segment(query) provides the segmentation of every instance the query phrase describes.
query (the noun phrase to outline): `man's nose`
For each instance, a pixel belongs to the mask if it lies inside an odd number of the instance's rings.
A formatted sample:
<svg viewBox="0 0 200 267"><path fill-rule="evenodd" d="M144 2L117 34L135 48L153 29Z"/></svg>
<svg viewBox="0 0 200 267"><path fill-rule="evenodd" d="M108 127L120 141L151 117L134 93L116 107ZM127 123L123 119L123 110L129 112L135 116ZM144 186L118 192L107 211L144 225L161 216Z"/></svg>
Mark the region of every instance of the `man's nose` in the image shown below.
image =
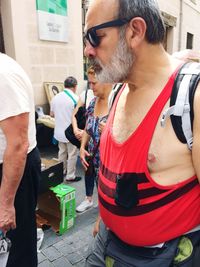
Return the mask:
<svg viewBox="0 0 200 267"><path fill-rule="evenodd" d="M88 42L86 42L84 51L84 55L89 58L89 57L93 57L96 56L96 51L94 47Z"/></svg>

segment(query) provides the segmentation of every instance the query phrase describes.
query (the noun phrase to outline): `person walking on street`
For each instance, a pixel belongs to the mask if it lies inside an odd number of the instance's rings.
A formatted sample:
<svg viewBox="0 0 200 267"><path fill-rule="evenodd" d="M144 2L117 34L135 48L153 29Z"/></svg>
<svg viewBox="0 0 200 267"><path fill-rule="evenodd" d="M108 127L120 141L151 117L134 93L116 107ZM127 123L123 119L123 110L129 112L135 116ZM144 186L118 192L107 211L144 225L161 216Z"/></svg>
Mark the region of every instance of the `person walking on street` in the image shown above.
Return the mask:
<svg viewBox="0 0 200 267"><path fill-rule="evenodd" d="M59 161L63 163L64 182L73 182L80 181L82 177L76 177L75 173L76 171L76 164L78 155L78 151L77 147L70 143L67 139L65 135L65 130L71 123L72 113L76 105L78 100L78 96L76 95L77 81L74 77L70 76L65 80L64 85L65 89L61 92L54 96L51 102L51 108L50 115L55 118L54 138L58 141L58 145L59 149L58 156Z"/></svg>
<svg viewBox="0 0 200 267"><path fill-rule="evenodd" d="M37 243L36 220L35 211L37 200L37 196L41 167L40 155L36 145L35 112L33 88L29 79L23 69L12 59L6 55L1 53L0 56L0 88L0 156L0 230L10 239L12 243L8 260L6 267L14 267L18 266L23 267L37 267Z"/></svg>
<svg viewBox="0 0 200 267"><path fill-rule="evenodd" d="M88 10L85 27L85 53L94 69L100 82L113 83L123 82L125 83L115 99L107 123L101 136L100 149L100 164L98 190L99 206L101 220L98 233L92 243L86 260L86 267L105 266L162 267L177 266L187 267L198 266L200 255L200 123L200 86L197 87L194 97L193 144L191 152L186 145L178 140L170 120L167 120L164 129L160 125L163 111L170 105L170 98L176 75L179 69L183 66L183 62L170 56L163 48L163 43L165 36L165 28L156 0L94 0Z"/></svg>

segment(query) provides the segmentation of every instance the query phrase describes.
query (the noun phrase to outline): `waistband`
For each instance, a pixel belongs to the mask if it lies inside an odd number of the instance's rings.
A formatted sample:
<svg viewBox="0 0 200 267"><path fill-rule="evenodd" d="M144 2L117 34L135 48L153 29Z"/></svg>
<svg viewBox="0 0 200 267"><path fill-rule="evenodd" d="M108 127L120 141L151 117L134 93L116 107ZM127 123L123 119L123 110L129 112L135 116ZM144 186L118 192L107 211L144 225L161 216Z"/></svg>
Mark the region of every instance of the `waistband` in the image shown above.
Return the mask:
<svg viewBox="0 0 200 267"><path fill-rule="evenodd" d="M197 226L193 228L187 232L182 235L186 235L197 231L200 231L200 225ZM164 243L160 243L153 246L144 246L146 247L150 247L151 248L156 247L160 248L163 247L166 242L162 242Z"/></svg>

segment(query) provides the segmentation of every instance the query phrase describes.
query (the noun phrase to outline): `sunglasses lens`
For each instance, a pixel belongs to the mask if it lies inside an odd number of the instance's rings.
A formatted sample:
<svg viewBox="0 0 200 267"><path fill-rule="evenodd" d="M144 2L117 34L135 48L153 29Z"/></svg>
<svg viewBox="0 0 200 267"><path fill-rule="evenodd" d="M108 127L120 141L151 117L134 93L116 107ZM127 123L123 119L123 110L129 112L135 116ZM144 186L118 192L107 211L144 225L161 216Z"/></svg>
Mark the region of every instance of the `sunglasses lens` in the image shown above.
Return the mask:
<svg viewBox="0 0 200 267"><path fill-rule="evenodd" d="M97 47L99 45L100 41L99 37L97 36L99 35L97 35L95 30L92 30L88 32L87 37L87 38L89 42L93 47Z"/></svg>

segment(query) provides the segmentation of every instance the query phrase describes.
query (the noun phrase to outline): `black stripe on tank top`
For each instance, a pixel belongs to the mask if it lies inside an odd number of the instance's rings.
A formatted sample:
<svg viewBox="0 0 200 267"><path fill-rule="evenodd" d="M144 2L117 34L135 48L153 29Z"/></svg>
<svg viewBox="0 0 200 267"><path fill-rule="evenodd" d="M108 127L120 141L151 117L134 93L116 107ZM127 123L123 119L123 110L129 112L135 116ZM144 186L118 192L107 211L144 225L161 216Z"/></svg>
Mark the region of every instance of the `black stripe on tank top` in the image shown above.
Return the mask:
<svg viewBox="0 0 200 267"><path fill-rule="evenodd" d="M100 170L103 176L110 181L116 183L117 176L128 175L135 175L135 173L119 173L113 172L103 165L101 161L100 166ZM138 184L143 183L148 183L149 181L144 173L138 173L137 176L137 182Z"/></svg>
<svg viewBox="0 0 200 267"><path fill-rule="evenodd" d="M151 188L150 188L138 190L138 194L139 200L141 200L150 197L156 196L166 192L170 190L164 190L157 188L153 187ZM115 189L110 188L105 185L102 181L103 180L99 179L98 185L102 192L108 196L109 197L114 199L115 197ZM137 175L136 173L135 175Z"/></svg>
<svg viewBox="0 0 200 267"><path fill-rule="evenodd" d="M182 187L177 189L170 193L166 196L161 199L158 200L148 204L137 206L132 207L134 208L129 209L125 209L117 205L114 205L110 204L103 199L99 193L99 200L103 207L112 213L119 216L128 216L126 217L132 216L136 216L140 215L145 214L159 208L168 204L174 201L190 191L196 186L199 185L198 179L195 179L190 182Z"/></svg>

